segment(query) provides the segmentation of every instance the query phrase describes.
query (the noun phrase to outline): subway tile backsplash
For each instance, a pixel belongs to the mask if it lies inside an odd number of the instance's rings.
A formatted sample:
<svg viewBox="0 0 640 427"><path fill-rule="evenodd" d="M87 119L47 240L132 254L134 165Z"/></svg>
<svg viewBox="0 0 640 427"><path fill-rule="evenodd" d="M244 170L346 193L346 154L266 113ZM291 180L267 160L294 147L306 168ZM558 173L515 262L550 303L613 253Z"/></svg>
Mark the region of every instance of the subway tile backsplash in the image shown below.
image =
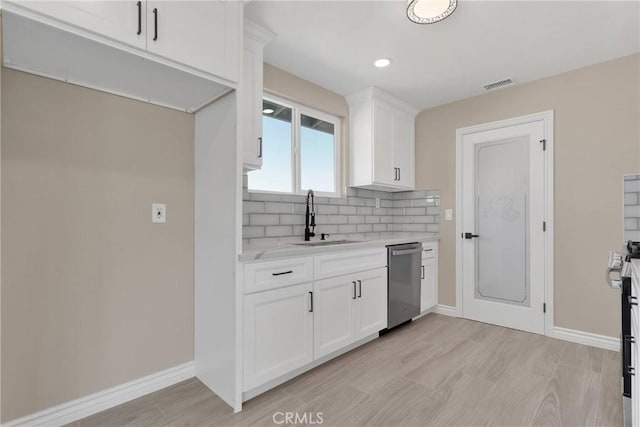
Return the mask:
<svg viewBox="0 0 640 427"><path fill-rule="evenodd" d="M640 175L626 175L624 179L624 235L625 241L629 240L640 241Z"/></svg>
<svg viewBox="0 0 640 427"><path fill-rule="evenodd" d="M440 198L438 190L398 192L392 193L362 189L348 188L346 198L337 198L315 197L316 213L316 241L322 232L329 234L331 239L348 239L359 240L381 238L406 232L440 233ZM243 246L267 246L274 243L300 241L304 239L306 196L282 195L248 192L246 174L244 178L243 207Z"/></svg>

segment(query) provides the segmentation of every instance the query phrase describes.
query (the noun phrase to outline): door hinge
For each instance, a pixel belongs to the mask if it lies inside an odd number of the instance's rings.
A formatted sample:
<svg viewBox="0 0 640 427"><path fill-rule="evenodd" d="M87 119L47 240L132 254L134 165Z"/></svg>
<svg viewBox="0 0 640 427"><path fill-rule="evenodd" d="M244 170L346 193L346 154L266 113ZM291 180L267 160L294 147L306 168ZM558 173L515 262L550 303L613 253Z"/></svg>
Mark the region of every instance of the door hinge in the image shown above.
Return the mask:
<svg viewBox="0 0 640 427"><path fill-rule="evenodd" d="M546 151L546 139L543 139L538 142L542 143L543 151Z"/></svg>
<svg viewBox="0 0 640 427"><path fill-rule="evenodd" d="M543 303L543 313L546 313L546 303Z"/></svg>
<svg viewBox="0 0 640 427"><path fill-rule="evenodd" d="M543 232L546 232L546 221L543 221Z"/></svg>

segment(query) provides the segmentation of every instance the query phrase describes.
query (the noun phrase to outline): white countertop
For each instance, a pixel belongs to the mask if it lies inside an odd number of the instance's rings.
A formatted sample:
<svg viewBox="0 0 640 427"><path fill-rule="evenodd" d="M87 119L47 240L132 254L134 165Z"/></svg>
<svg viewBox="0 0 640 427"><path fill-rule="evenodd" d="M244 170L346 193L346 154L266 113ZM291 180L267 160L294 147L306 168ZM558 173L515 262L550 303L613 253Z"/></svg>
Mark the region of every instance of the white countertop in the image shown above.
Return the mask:
<svg viewBox="0 0 640 427"><path fill-rule="evenodd" d="M415 242L430 242L439 240L439 234L435 233L407 233L405 232L392 235L382 238L356 242L322 246L307 246L297 245L291 242L283 243L268 247L252 248L247 248L239 256L239 261L252 261L276 258L309 255L328 252L375 247L383 247L387 245Z"/></svg>

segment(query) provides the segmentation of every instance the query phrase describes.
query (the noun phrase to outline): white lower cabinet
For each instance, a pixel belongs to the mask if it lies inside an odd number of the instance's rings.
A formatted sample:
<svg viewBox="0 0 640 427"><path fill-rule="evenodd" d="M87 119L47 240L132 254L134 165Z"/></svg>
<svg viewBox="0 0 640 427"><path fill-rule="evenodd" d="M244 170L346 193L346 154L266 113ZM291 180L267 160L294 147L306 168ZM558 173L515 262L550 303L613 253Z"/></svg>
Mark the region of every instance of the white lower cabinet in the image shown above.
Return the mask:
<svg viewBox="0 0 640 427"><path fill-rule="evenodd" d="M438 247L436 242L431 242L423 244L422 261L421 284L421 298L420 311L424 312L431 309L437 305L438 299Z"/></svg>
<svg viewBox="0 0 640 427"><path fill-rule="evenodd" d="M387 268L380 268L378 269L358 274L358 286L357 293L358 301L355 314L357 319L354 321L355 333L355 341L374 334L387 327Z"/></svg>
<svg viewBox="0 0 640 427"><path fill-rule="evenodd" d="M312 282L294 286L247 295L244 299L244 391L249 390L303 366L313 361L313 315L311 302Z"/></svg>
<svg viewBox="0 0 640 427"><path fill-rule="evenodd" d="M354 329L352 325L356 304L355 275L347 275L314 282L314 358L320 358L354 342Z"/></svg>
<svg viewBox="0 0 640 427"><path fill-rule="evenodd" d="M329 355L335 354L358 341L374 335L387 327L387 274L385 248L378 248L301 257L276 259L268 261L248 262L244 265L244 284L243 391L251 394L282 382L286 375ZM344 264L344 258L351 262Z"/></svg>
<svg viewBox="0 0 640 427"><path fill-rule="evenodd" d="M314 358L317 359L332 353L359 340L374 334L387 327L387 279L386 268L379 269L321 280L314 283Z"/></svg>

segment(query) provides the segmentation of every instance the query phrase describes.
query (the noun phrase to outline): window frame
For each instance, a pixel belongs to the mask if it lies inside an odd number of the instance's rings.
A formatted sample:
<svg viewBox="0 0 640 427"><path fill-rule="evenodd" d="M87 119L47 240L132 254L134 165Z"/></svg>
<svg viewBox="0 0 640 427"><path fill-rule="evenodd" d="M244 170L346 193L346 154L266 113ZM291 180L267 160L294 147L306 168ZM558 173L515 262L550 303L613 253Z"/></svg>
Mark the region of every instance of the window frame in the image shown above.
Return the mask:
<svg viewBox="0 0 640 427"><path fill-rule="evenodd" d="M342 121L341 117L315 109L305 105L271 94L264 93L262 99L279 104L292 110L292 117L291 124L292 128L291 153L292 164L291 171L291 178L292 186L291 191L276 191L262 190L247 188L250 193L255 193L285 195L300 195L305 196L308 190L303 190L301 184L302 175L301 160L301 116L304 115L325 121L334 125L334 191L330 192L313 190L315 196L334 198L342 198L342 165L341 161L342 147L341 135L342 131Z"/></svg>

